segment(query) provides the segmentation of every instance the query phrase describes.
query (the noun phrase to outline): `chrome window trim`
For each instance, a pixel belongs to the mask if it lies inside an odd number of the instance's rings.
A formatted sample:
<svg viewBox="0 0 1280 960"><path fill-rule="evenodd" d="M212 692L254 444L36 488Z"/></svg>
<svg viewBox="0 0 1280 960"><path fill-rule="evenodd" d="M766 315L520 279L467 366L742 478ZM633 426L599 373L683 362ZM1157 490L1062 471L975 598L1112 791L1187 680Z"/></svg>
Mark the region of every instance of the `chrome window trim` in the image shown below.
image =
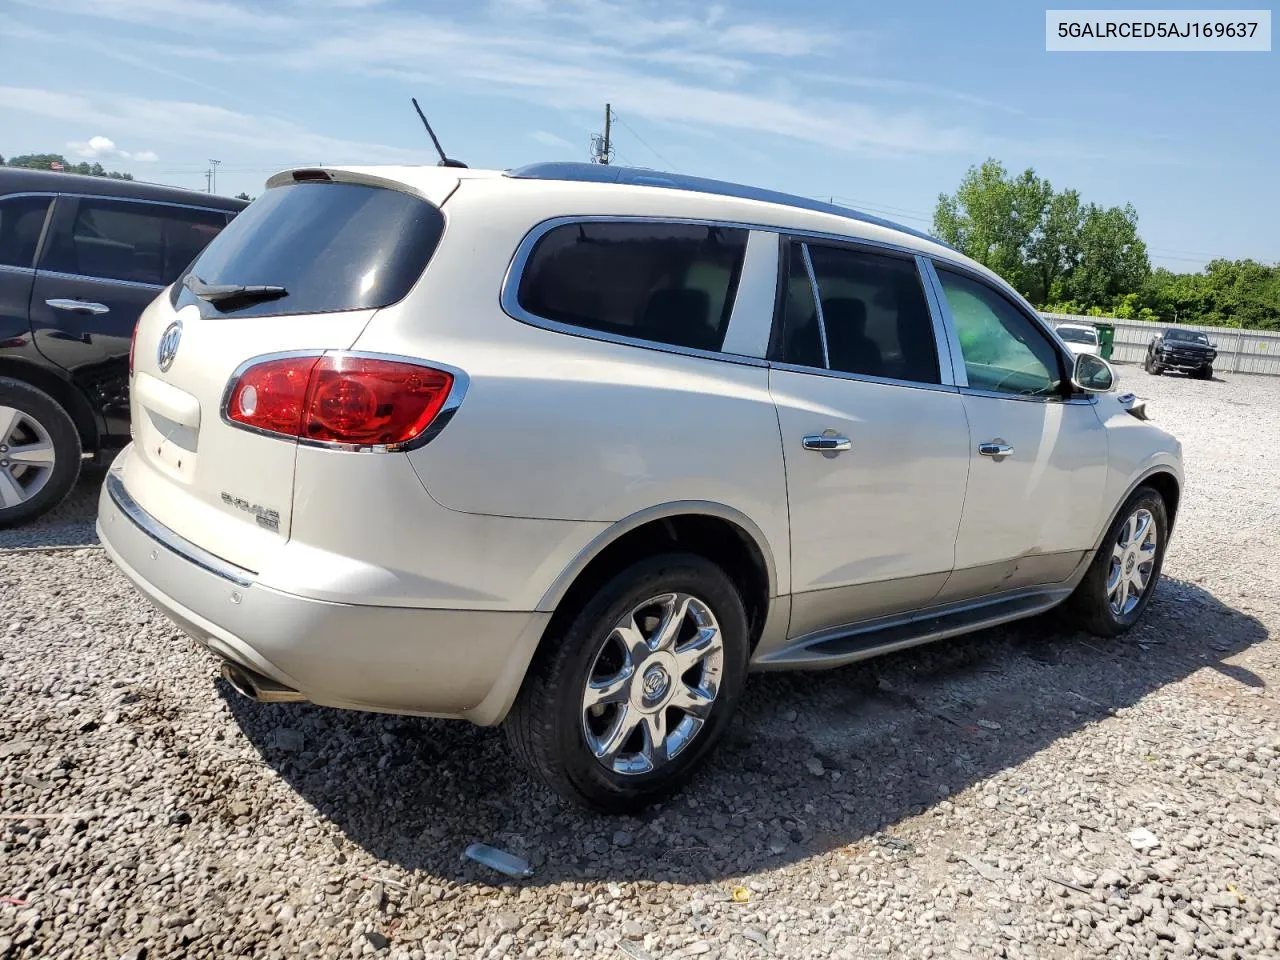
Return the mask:
<svg viewBox="0 0 1280 960"><path fill-rule="evenodd" d="M957 334L950 317L949 308L931 257L919 255L915 258L934 322L935 338L938 345L938 358L941 369L944 344L946 348L947 368L942 375L943 379L958 387L968 388L967 370L964 365Z"/></svg>
<svg viewBox="0 0 1280 960"><path fill-rule="evenodd" d="M207 551L159 523L139 506L128 493L119 475L113 472L108 474L106 488L111 500L140 531L165 548L198 567L242 587L249 587L253 585L257 576L255 572L228 562Z"/></svg>
<svg viewBox="0 0 1280 960"><path fill-rule="evenodd" d="M815 307L815 315L818 326L823 363L822 369L830 370L829 348L825 325L825 317L822 305L820 291L813 266L808 243L800 242L801 253Z"/></svg>
<svg viewBox="0 0 1280 960"><path fill-rule="evenodd" d="M35 275L36 271L34 267L26 267L0 263L0 272L5 272L14 273L22 275Z"/></svg>
<svg viewBox="0 0 1280 960"><path fill-rule="evenodd" d="M935 384L919 381L880 377L788 363L780 361L770 361L769 367L780 372L789 372L890 386L929 390L937 392L957 393L960 389L952 384L939 383Z"/></svg>
<svg viewBox="0 0 1280 960"><path fill-rule="evenodd" d="M236 215L241 211L198 204L164 200L156 200L123 196L116 196L58 191L24 191L0 195L0 200L19 197L46 196L53 198L67 197L77 199L100 200L176 207L184 209L193 209L225 215Z"/></svg>
<svg viewBox="0 0 1280 960"><path fill-rule="evenodd" d="M99 283L107 283L152 290L159 292L164 290L169 285L94 276L86 274L75 274L58 271L46 270L37 268L36 271L40 277L77 281L87 281Z"/></svg>
<svg viewBox="0 0 1280 960"><path fill-rule="evenodd" d="M585 339L698 358L758 367L768 367L768 362L764 358L680 346L600 331L548 319L524 309L518 302L519 284L533 249L542 237L557 227L580 223L647 223L719 227L770 232L776 231L735 222L677 217L610 215L568 215L544 220L534 226L521 240L505 273L500 292L500 305L503 311L514 320L549 331ZM730 323L737 308L738 289L734 289L735 301Z"/></svg>
<svg viewBox="0 0 1280 960"><path fill-rule="evenodd" d="M778 263L779 235L753 229L748 234L747 245L721 353L767 359L774 318L779 278Z"/></svg>
<svg viewBox="0 0 1280 960"><path fill-rule="evenodd" d="M912 247L846 233L836 233L729 219L665 216L646 214L581 214L560 216L537 222L520 240L504 275L499 297L502 310L514 320L549 331L596 341L750 366L768 366L769 362L757 357L687 348L592 330L539 317L523 309L518 302L519 281L535 244L543 235L556 227L574 223L613 222L660 223L726 227L773 234L802 242L812 239L839 244L864 246L889 251L912 258L923 258L962 268L966 266L940 253L923 253ZM942 353L939 348L939 366L942 367ZM940 377L946 377L940 368Z"/></svg>
<svg viewBox="0 0 1280 960"><path fill-rule="evenodd" d="M219 403L219 415L223 423L232 428L274 439L314 448L357 453L380 453L409 452L425 446L441 433L453 418L465 398L470 386L470 377L464 370L444 363L424 358L396 354L349 350L321 349L302 349L264 354L249 358L236 367L228 380ZM421 434L402 443L393 445L381 444L364 445L307 439L274 432L232 420L228 415L230 398L235 386L246 370L261 363L282 359L319 358L326 356L394 361L419 366L426 366L449 374L454 378L449 393L437 415Z"/></svg>

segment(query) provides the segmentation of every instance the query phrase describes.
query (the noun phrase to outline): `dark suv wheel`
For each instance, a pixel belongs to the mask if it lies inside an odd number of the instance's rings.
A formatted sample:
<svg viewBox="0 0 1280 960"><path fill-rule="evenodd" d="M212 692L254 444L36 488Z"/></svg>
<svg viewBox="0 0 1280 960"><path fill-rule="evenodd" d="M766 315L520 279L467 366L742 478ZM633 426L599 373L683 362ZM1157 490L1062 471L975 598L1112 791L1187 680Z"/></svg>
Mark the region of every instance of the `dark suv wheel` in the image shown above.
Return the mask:
<svg viewBox="0 0 1280 960"><path fill-rule="evenodd" d="M81 454L80 438L74 423L63 407L43 391L17 380L0 377L0 529L33 519L58 505L70 491L79 474Z"/></svg>

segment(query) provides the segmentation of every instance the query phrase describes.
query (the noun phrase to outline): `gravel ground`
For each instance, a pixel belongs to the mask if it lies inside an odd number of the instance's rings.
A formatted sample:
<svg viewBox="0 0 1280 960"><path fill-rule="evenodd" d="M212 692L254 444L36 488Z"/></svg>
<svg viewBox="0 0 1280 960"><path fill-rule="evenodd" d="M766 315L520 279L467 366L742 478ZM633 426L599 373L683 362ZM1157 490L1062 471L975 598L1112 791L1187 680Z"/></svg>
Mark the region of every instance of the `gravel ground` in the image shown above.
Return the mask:
<svg viewBox="0 0 1280 960"><path fill-rule="evenodd" d="M708 767L681 797L639 819L599 819L562 806L510 764L499 732L456 724L245 702L214 679L214 664L134 594L98 549L0 553L0 898L0 939L0 958L337 957L924 957L1280 957L1280 649L1271 635L1280 625L1279 379L1228 377L1225 383L1149 377L1127 368L1126 381L1184 441L1189 483L1164 578L1141 627L1111 643L1067 631L1051 616L830 673L753 677L738 721ZM1 547L90 543L94 478L58 516L42 526L0 534ZM534 876L515 883L459 856L478 839L529 858Z"/></svg>

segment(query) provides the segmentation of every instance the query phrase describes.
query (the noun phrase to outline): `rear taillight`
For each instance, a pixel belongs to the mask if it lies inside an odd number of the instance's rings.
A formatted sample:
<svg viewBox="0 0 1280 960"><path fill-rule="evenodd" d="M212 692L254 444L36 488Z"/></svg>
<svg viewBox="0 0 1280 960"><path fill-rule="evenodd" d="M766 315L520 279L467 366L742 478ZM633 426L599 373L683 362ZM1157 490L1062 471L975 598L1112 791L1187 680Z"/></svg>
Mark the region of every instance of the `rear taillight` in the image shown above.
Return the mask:
<svg viewBox="0 0 1280 960"><path fill-rule="evenodd" d="M384 446L397 448L421 436L441 412L455 384L453 373L404 361L339 354L264 359L245 368L229 386L223 411L226 420L263 432L310 441L362 447Z"/></svg>
<svg viewBox="0 0 1280 960"><path fill-rule="evenodd" d="M135 353L138 330L139 323L135 322L132 333L129 354L128 368L130 379L134 375L135 363Z"/></svg>

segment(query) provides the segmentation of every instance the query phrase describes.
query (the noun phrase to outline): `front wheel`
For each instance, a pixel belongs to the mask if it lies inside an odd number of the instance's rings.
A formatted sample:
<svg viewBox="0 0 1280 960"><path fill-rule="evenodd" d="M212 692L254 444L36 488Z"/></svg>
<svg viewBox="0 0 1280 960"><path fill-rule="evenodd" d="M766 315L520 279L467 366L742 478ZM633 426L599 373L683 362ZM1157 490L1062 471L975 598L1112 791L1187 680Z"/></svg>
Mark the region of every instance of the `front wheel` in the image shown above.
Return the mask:
<svg viewBox="0 0 1280 960"><path fill-rule="evenodd" d="M1067 602L1067 608L1080 627L1097 636L1109 637L1118 635L1133 627L1147 606L1160 576L1168 538L1168 514L1163 498L1154 488L1143 486L1133 493L1119 512L1082 580Z"/></svg>
<svg viewBox="0 0 1280 960"><path fill-rule="evenodd" d="M1159 376L1163 373L1163 370L1158 363L1155 362L1149 353L1144 363L1144 368L1148 374Z"/></svg>
<svg viewBox="0 0 1280 960"><path fill-rule="evenodd" d="M66 497L79 475L81 452L80 438L74 423L65 409L46 393L23 382L0 377L0 529L29 521L54 508Z"/></svg>
<svg viewBox="0 0 1280 960"><path fill-rule="evenodd" d="M1212 380L1213 376L1213 369L1211 365L1203 368L1197 373L1197 378L1204 380Z"/></svg>
<svg viewBox="0 0 1280 960"><path fill-rule="evenodd" d="M505 725L511 749L541 780L564 797L603 813L636 811L673 791L694 771L727 725L745 681L748 650L748 627L742 599L729 577L711 561L693 554L670 553L641 561L609 580L564 626L545 637Z"/></svg>

